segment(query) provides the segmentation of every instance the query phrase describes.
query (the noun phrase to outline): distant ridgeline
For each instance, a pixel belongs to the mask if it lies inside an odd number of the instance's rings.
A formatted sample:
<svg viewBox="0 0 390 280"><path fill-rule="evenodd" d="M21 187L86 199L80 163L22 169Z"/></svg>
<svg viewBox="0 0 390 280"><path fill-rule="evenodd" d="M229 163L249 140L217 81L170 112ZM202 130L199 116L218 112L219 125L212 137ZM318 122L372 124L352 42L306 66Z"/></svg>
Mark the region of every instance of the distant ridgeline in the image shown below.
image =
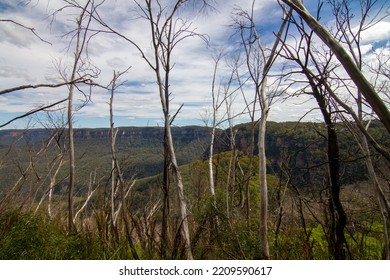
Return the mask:
<svg viewBox="0 0 390 280"><path fill-rule="evenodd" d="M116 150L126 177L135 177L140 178L157 174L162 171L163 157L163 145L164 129L160 127L122 127L118 129L116 144ZM0 176L0 182L10 181L12 176L4 176L8 174L18 173L17 166L18 162L25 164L43 147L47 144L49 138L52 133L57 133L49 146L47 158L53 157L60 152L56 144L67 145L67 134L65 130L59 131L44 129L31 129L29 130L0 130L0 159L4 158L2 169L7 169L7 173L3 172ZM111 147L110 128L100 128L92 129L74 129L77 177L87 180L91 172L96 170L98 175L103 174L109 176L111 169ZM179 164L185 164L197 159L201 158L207 147L211 131L207 128L194 126L174 127L172 129ZM15 174L14 179L21 174ZM64 157L67 158L67 152ZM39 162L43 162L42 158Z"/></svg>
<svg viewBox="0 0 390 280"><path fill-rule="evenodd" d="M268 122L266 138L266 152L269 163L267 172L278 176L282 164L288 169L293 178L301 187L310 186L317 180L323 180L326 168L326 129L324 123L304 123L288 122L282 123ZM45 146L50 135L55 130L43 129L31 129L29 130L0 130L0 189L10 186L18 179L30 161L35 161L37 171L50 164L50 160L60 151L55 143L66 146L66 130L56 134L47 151L48 155L36 154L40 149ZM120 127L117 132L116 149L126 178L134 177L142 178L162 173L163 155L163 143L164 131L162 127ZM87 181L93 171L105 181L109 177L111 169L110 138L110 130L106 128L86 129L75 129L76 161L77 177L83 181ZM195 126L173 127L172 130L176 153L180 165L187 164L195 160L203 160L207 158L210 138L210 128ZM341 154L341 181L345 184L368 179L362 154L352 135L344 125L340 123L337 127ZM234 143L237 149L248 155L251 149L251 124L241 124L233 128L237 133ZM230 129L218 129L214 152L215 154L231 150ZM379 122L373 122L368 130L384 147L390 147L390 141L387 132ZM66 184L66 177L67 167L65 162L62 172L62 182ZM254 137L255 141L254 153L257 154L257 129L255 129ZM65 151L64 158L68 156Z"/></svg>

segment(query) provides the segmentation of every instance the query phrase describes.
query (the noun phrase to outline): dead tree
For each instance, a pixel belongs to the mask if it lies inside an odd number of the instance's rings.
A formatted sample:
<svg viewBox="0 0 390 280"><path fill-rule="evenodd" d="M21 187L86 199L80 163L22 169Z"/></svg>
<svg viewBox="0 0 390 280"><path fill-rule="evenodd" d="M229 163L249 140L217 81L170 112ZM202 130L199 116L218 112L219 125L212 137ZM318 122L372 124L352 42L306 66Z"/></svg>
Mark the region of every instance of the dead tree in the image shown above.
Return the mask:
<svg viewBox="0 0 390 280"><path fill-rule="evenodd" d="M376 1L366 0L360 1L360 13L356 15L352 10L350 2L334 0L329 1L336 21L335 37L347 47L357 68L361 71L370 66L366 65L363 60L363 54L361 46L362 34L390 15L385 10L390 8L389 4L381 4ZM389 161L388 151L381 146L374 140L368 132L371 117L370 116L371 112L366 113L364 110L364 103L361 90L357 90L357 94L353 95L357 109L356 113L345 102L340 100L333 91L330 91L337 104L347 109L348 113L355 116L354 119L359 129L355 129L351 124L349 127L351 132L355 135L357 143L365 156L366 164L368 172L378 198L379 206L381 210L384 230L385 258L390 260L390 246L388 233L390 224L390 204L384 193L383 189L374 167L372 154L370 150L370 142L376 150ZM375 82L379 84L378 94L383 89L386 96L386 86L389 77L386 73L386 57L381 56L376 70L372 71L376 74ZM359 20L359 24L357 28L352 27L352 19L356 20L357 16ZM365 126L364 122L368 116L369 120Z"/></svg>
<svg viewBox="0 0 390 280"><path fill-rule="evenodd" d="M261 41L255 22L255 18L254 9L255 1L253 1L251 11L249 12L239 9L235 11L235 25L240 36L244 52L248 75L255 86L254 100L258 99L260 110L260 116L258 122L259 127L258 132L258 140L259 172L260 208L260 248L259 257L263 259L269 259L270 255L269 251L268 232L268 190L266 174L267 173L266 166L265 141L266 125L271 104L276 95L276 92L271 93L267 92L269 89L268 79L268 75L277 55L280 39L283 33L288 17L286 12L283 17L282 22L272 47L270 50L266 50Z"/></svg>
<svg viewBox="0 0 390 280"><path fill-rule="evenodd" d="M126 183L123 176L118 160L115 146L118 129L115 129L114 122L113 103L114 101L115 91L120 85L117 80L130 69L129 68L122 72L118 72L114 71L113 77L111 82L110 97L109 105L110 115L110 126L111 148L112 167L111 174L111 209L110 213L111 225L113 232L117 232L116 217L115 197L117 182L119 183L120 203L120 207L118 207L118 211L121 209L123 220L125 225L125 229L128 242L134 259L139 259L139 257L134 244L132 234L132 230L130 227L131 221L126 204L127 191L126 190ZM130 191L133 185L133 184L127 189Z"/></svg>
<svg viewBox="0 0 390 280"><path fill-rule="evenodd" d="M42 179L36 168L39 165L52 142L53 142L55 137L55 133L51 133L44 144L36 151L34 147L26 148L24 152L21 161L15 157L16 167L20 174L19 178L9 188L5 194L0 201L0 210L5 211L10 205L15 204L15 201L17 201L17 196L22 190L25 184L29 183L35 186ZM21 209L26 199L24 201L19 207ZM9 151L11 153L12 146Z"/></svg>
<svg viewBox="0 0 390 280"><path fill-rule="evenodd" d="M287 5L299 14L299 15L308 25L319 38L325 43L338 59L341 64L365 99L370 106L384 125L390 134L390 113L386 105L380 97L377 92L353 60L346 49L337 41L335 37L331 35L329 31L314 17L310 13L305 7L303 3L299 0L281 0Z"/></svg>
<svg viewBox="0 0 390 280"><path fill-rule="evenodd" d="M94 17L101 25L104 29L104 32L109 32L114 34L125 40L137 50L155 75L164 118L164 172L168 176L167 167L171 167L176 185L179 202L181 225L181 234L185 244L188 259L193 259L192 254L187 211L182 177L177 162L171 130L171 126L174 119L178 112L172 114L170 106L171 95L170 82L171 70L174 65L172 61L174 50L183 40L193 37L198 37L206 41L206 37L198 33L191 27L191 23L180 18L178 14L188 3L193 3L189 0L177 0L170 4L157 0L146 0L142 3L135 0L137 18L146 22L149 26L148 33L150 37L153 54L149 59L144 50L144 47L131 38L120 33L103 20L96 10ZM168 208L167 210L168 182L167 177L164 179L163 192L166 197L163 202L164 212L164 220L167 221ZM167 232L167 222L162 229L162 257L164 257ZM207 6L207 1L202 1L203 4Z"/></svg>
<svg viewBox="0 0 390 280"><path fill-rule="evenodd" d="M73 200L75 184L75 153L74 142L73 119L73 112L74 94L76 87L75 83L70 83L68 87L68 111L67 116L69 148L69 175L68 198L68 229L70 233L74 232L76 230L73 223L74 213L74 202ZM83 7L79 16L76 20L77 27L75 33L75 49L73 55L74 57L72 69L69 80L74 81L79 74L79 68L82 61L82 55L85 50L88 37L88 30L92 20L92 18L87 10L89 9L93 9L93 5L90 3L94 1L89 0Z"/></svg>
<svg viewBox="0 0 390 280"><path fill-rule="evenodd" d="M330 239L329 250L331 255L336 259L346 259L344 246L346 242L344 231L346 224L347 218L340 199L340 157L338 139L337 133L335 127L335 114L333 111L330 95L323 83L328 83L329 72L333 70L332 59L332 52L328 57L315 47L313 41L313 31L307 31L301 21L291 16L290 21L297 29L299 36L296 46L292 46L283 41L283 48L284 52L281 56L296 63L299 69L291 71L288 75L292 80L303 84L299 92L310 94L315 98L326 125L327 133L325 138L327 143L327 161L329 176L329 202L328 204L330 216ZM306 79L307 85L298 77L302 75ZM319 57L324 58L321 64ZM317 13L320 14L320 8Z"/></svg>
<svg viewBox="0 0 390 280"><path fill-rule="evenodd" d="M34 214L36 214L46 197L47 197L47 212L50 218L53 218L53 209L52 205L54 189L57 183L58 183L57 178L62 167L63 167L65 154L67 153L67 146L65 142L66 141L65 136L66 138L65 128L66 126L63 113L63 109L59 112L47 112L47 121L40 121L41 125L47 129L50 133L49 141L52 137L53 139L54 145L57 152L53 159L47 164L47 176L49 179L49 184L46 190L42 196L38 204L35 209Z"/></svg>

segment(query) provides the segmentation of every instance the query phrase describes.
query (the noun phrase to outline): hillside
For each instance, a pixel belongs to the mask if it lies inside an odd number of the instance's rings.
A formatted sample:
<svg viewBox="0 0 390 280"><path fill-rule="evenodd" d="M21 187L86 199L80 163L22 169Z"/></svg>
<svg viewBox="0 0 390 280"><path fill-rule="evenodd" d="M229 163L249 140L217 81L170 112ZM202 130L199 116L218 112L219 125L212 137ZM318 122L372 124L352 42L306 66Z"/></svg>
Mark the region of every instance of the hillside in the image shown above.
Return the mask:
<svg viewBox="0 0 390 280"><path fill-rule="evenodd" d="M133 258L128 246L128 236L125 232L124 221L119 214L121 207L120 194L111 191L111 162L109 129L75 129L76 157L76 189L74 195L74 209L82 211L74 220L78 231L76 236L69 235L66 229L67 205L68 163L66 131L35 130L0 130L0 258L45 258L82 259ZM250 158L251 124L242 124L232 128L236 136L231 142L231 130L218 130L213 159L215 187L215 197L211 197L207 161L210 133L210 129L203 127L175 127L172 131L185 189L185 197L190 217L192 244L197 259L248 259L258 258L259 238L258 234L260 201L257 157ZM330 244L332 209L329 205L326 133L322 123L269 122L266 137L268 167L267 182L268 186L270 245L274 259L327 259L333 257ZM160 247L163 222L162 161L163 129L156 127L119 127L116 147L129 195L126 201L127 212L131 217L132 238L137 244L137 249L143 259L167 258L178 259L184 258L185 247L179 237L180 219L177 190L172 175L168 192L167 237L165 248ZM351 259L380 259L385 245L383 238L383 222L376 194L368 180L364 158L351 135L342 123L337 128L340 144L340 164L341 198L348 220L345 233ZM370 133L385 147L390 147L390 140L386 131L379 123L372 123ZM388 165L373 150L372 158L379 177L388 181ZM86 204L87 198L93 189L95 193ZM50 184L54 191L49 195ZM131 178L137 178L133 186ZM253 140L257 141L256 129ZM386 198L390 194L385 190Z"/></svg>
<svg viewBox="0 0 390 280"><path fill-rule="evenodd" d="M326 140L323 136L324 126L320 123L301 123L291 122L281 123L269 122L267 126L266 143L266 149L269 166L268 174L278 174L282 162L289 165L295 178L304 186L310 184L311 179L316 177L317 168L308 168L312 166L322 166L326 161ZM30 130L0 130L0 156L1 160L0 190L8 188L22 173L27 166L30 158L41 171L58 155L59 149L52 143L45 154L35 155L39 150L46 145L51 131L46 129L32 129ZM121 127L118 131L116 146L117 152L123 166L124 173L126 178L134 177L142 178L159 174L162 170L163 156L163 128L157 127ZM78 185L86 185L92 171L96 173L101 180L109 178L111 169L110 134L109 128L98 128L96 129L75 129L75 136ZM210 129L205 127L188 126L186 127L173 127L172 132L179 165L187 164L195 160L201 160L207 158L210 135ZM343 183L350 183L367 179L362 156L357 145L350 145L354 140L348 131L340 125L339 138L342 156ZM248 155L250 146L250 124L241 124L234 128L237 132L235 143L237 149ZM228 130L217 130L218 135L214 151L215 154L231 150ZM390 146L390 141L384 128L375 122L370 129L377 140L385 146ZM62 131L55 141L66 146L66 134ZM60 182L64 181L67 171L64 165ZM257 130L253 136L256 144L257 139ZM64 158L68 158L64 147ZM257 148L255 144L254 154L257 154Z"/></svg>
<svg viewBox="0 0 390 280"><path fill-rule="evenodd" d="M275 175L279 174L281 164L288 166L292 175L301 187L310 186L323 179L323 170L327 161L326 148L327 150L326 129L323 123L299 122L285 122L281 123L273 122L268 122L266 133L266 153L269 164L267 172ZM341 180L342 184L348 184L367 180L367 173L365 165L364 158L354 138L344 124L339 123L337 129L341 159L340 159L342 174ZM235 127L237 134L235 140L235 144L238 149L246 154L250 152L251 124L240 124ZM390 147L390 138L385 128L378 122L373 122L370 126L369 131L378 142L385 147ZM230 150L229 143L229 132L225 130L218 142L217 152L221 152ZM258 133L257 129L254 130L254 142L257 143ZM257 147L255 143L254 154L257 154ZM376 152L372 151L375 159Z"/></svg>
<svg viewBox="0 0 390 280"><path fill-rule="evenodd" d="M0 191L13 184L28 166L30 159L34 164L36 168L42 172L50 166L52 161L62 152L66 161L67 157L66 148L66 135L63 131L57 135L44 153L36 154L45 146L52 131L45 129L33 129L29 130L0 130L0 158L2 159L0 179L1 184ZM163 128L155 127L121 127L118 131L116 147L126 178L133 177L141 178L161 173L163 158L162 154L163 148ZM95 172L100 180L106 180L110 175L111 165L110 130L105 128L95 129L75 129L75 143L78 186L87 184L90 177L91 172ZM174 127L172 130L175 141L177 156L179 164L185 164L201 158L208 145L209 128L190 126L188 127ZM61 170L61 178L58 182L63 182L67 173L66 165ZM62 150L56 145L60 144Z"/></svg>

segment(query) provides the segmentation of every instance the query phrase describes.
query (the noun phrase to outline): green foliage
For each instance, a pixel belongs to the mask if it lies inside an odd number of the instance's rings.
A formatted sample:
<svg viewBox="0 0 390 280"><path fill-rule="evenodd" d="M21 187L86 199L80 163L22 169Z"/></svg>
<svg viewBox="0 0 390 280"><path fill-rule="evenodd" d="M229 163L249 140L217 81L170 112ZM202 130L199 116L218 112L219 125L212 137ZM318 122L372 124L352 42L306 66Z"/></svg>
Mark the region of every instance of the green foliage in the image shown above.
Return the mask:
<svg viewBox="0 0 390 280"><path fill-rule="evenodd" d="M306 240L304 235L302 231L299 227L293 227L285 230L279 234L277 239L277 243L275 243L275 236L274 232L270 232L269 240L270 241L270 246L271 258L279 260L307 260L312 258L311 253L311 248L312 244Z"/></svg>
<svg viewBox="0 0 390 280"><path fill-rule="evenodd" d="M206 217L212 221L211 224L206 225L211 236L211 240L219 240L213 243L213 251L206 256L212 259L233 259L237 258L242 259L254 259L258 258L260 245L259 234L259 226L258 215L260 203L259 181L258 170L258 157L256 156L251 159L241 151L237 151L234 155L233 151L228 151L213 155L214 174L216 178L216 185L215 187L216 195L215 199L216 207L213 207L213 199L211 196L208 184L209 184L208 161L196 161L192 163L190 168L187 170L190 174L186 176L190 181L186 181L186 185L190 185L189 199L193 204L192 212L195 220L200 221ZM280 180L271 174L267 174L267 180L270 193L272 204L276 204L273 197ZM250 213L246 213L247 209L245 205L247 203L246 192L247 187L249 187ZM195 247L195 252L203 250Z"/></svg>
<svg viewBox="0 0 390 280"><path fill-rule="evenodd" d="M0 259L19 260L17 259L30 260L47 260L54 259L59 260L64 259L68 260L79 259L117 259L130 258L131 254L126 243L123 242L114 248L110 248L100 240L98 238L80 234L72 236L67 235L54 227L55 223L42 216L35 216L29 213L15 212L3 213L0 218Z"/></svg>
<svg viewBox="0 0 390 280"><path fill-rule="evenodd" d="M311 229L310 242L312 243L313 249L313 254L315 259L328 259L328 243L323 229L321 225L317 225L317 226Z"/></svg>
<svg viewBox="0 0 390 280"><path fill-rule="evenodd" d="M1 231L0 248L0 259L56 259L67 256L72 257L64 252L64 237L60 235L56 235L52 228L36 217L23 213L11 212L1 216L0 224Z"/></svg>
<svg viewBox="0 0 390 280"><path fill-rule="evenodd" d="M346 241L348 245L348 249L350 252L352 257L357 259L378 260L382 258L383 243L383 239L381 234L375 234L382 232L383 228L382 224L375 222L371 225L366 225L372 228L368 234L364 234L361 232L356 232L352 234L346 234ZM312 244L313 252L315 259L328 259L328 245L324 231L322 227L319 225L311 229L310 241Z"/></svg>
<svg viewBox="0 0 390 280"><path fill-rule="evenodd" d="M382 259L383 247L383 225L380 223L375 221L371 223L363 222L362 227L363 227L361 231L355 231L354 233L346 235L347 242L350 244L350 248L352 255L359 259L375 260Z"/></svg>

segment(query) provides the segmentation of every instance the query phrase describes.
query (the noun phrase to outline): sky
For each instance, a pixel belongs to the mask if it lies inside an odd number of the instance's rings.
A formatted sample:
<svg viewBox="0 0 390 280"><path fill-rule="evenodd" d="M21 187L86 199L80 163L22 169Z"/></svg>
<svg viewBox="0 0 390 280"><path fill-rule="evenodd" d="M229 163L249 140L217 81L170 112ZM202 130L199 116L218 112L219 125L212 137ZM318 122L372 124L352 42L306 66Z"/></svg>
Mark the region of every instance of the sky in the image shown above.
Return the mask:
<svg viewBox="0 0 390 280"><path fill-rule="evenodd" d="M74 42L69 34L74 29L78 12L73 9L61 9L66 3L62 0L0 0L0 20L12 20L34 29L36 36L31 31L10 22L0 21L0 90L28 84L57 83L62 81L60 73L69 76L72 65L72 57L74 50ZM172 115L183 104L182 108L175 119L174 125L203 125L212 105L211 90L215 55L219 50L234 51L238 48L238 42L231 27L233 10L239 7L248 11L252 1L238 0L215 0L214 9L205 14L198 15L189 7L179 15L190 22L192 28L209 39L207 44L199 38L189 38L181 42L174 51L172 59L174 63L170 82ZM116 126L163 126L163 115L154 74L132 45L115 35L98 33L90 38L87 50L91 68L99 72L96 82L105 86L109 85L114 71L122 71L131 67L120 79L121 86L116 90L114 104L114 121ZM148 23L137 16L135 2L131 0L106 0L99 8L98 12L109 24L136 42L149 59L153 57ZM0 125L37 107L52 104L67 97L69 90L65 87L53 89L41 88L14 92L0 95ZM76 92L74 123L74 127L109 127L109 91L100 87L94 87L85 105L86 96ZM275 100L271 107L269 120L278 122L299 120L304 114L310 112L304 119L310 121L321 121L320 112L312 109L315 105L314 101L302 96L286 100ZM272 43L281 21L282 11L275 0L257 0L255 7L255 16L262 40L265 45ZM368 56L374 45L389 48L390 34L390 19L387 18L364 34L362 44ZM6 129L47 126L48 122L46 114L40 113L14 122L1 129ZM245 104L241 94L237 94L231 101L232 105L232 114L238 114L243 111ZM224 81L229 74L228 62L222 62L218 74L219 81ZM317 6L317 1L305 1L309 10L313 12ZM249 120L247 115L243 114L234 119L235 124ZM322 19L331 27L332 19L326 10ZM56 107L56 118L63 114L65 103ZM253 89L249 84L245 89L246 96L251 96ZM92 28L102 28L97 23L92 22ZM224 109L220 109L220 116L222 119ZM278 72L278 65L271 71Z"/></svg>

